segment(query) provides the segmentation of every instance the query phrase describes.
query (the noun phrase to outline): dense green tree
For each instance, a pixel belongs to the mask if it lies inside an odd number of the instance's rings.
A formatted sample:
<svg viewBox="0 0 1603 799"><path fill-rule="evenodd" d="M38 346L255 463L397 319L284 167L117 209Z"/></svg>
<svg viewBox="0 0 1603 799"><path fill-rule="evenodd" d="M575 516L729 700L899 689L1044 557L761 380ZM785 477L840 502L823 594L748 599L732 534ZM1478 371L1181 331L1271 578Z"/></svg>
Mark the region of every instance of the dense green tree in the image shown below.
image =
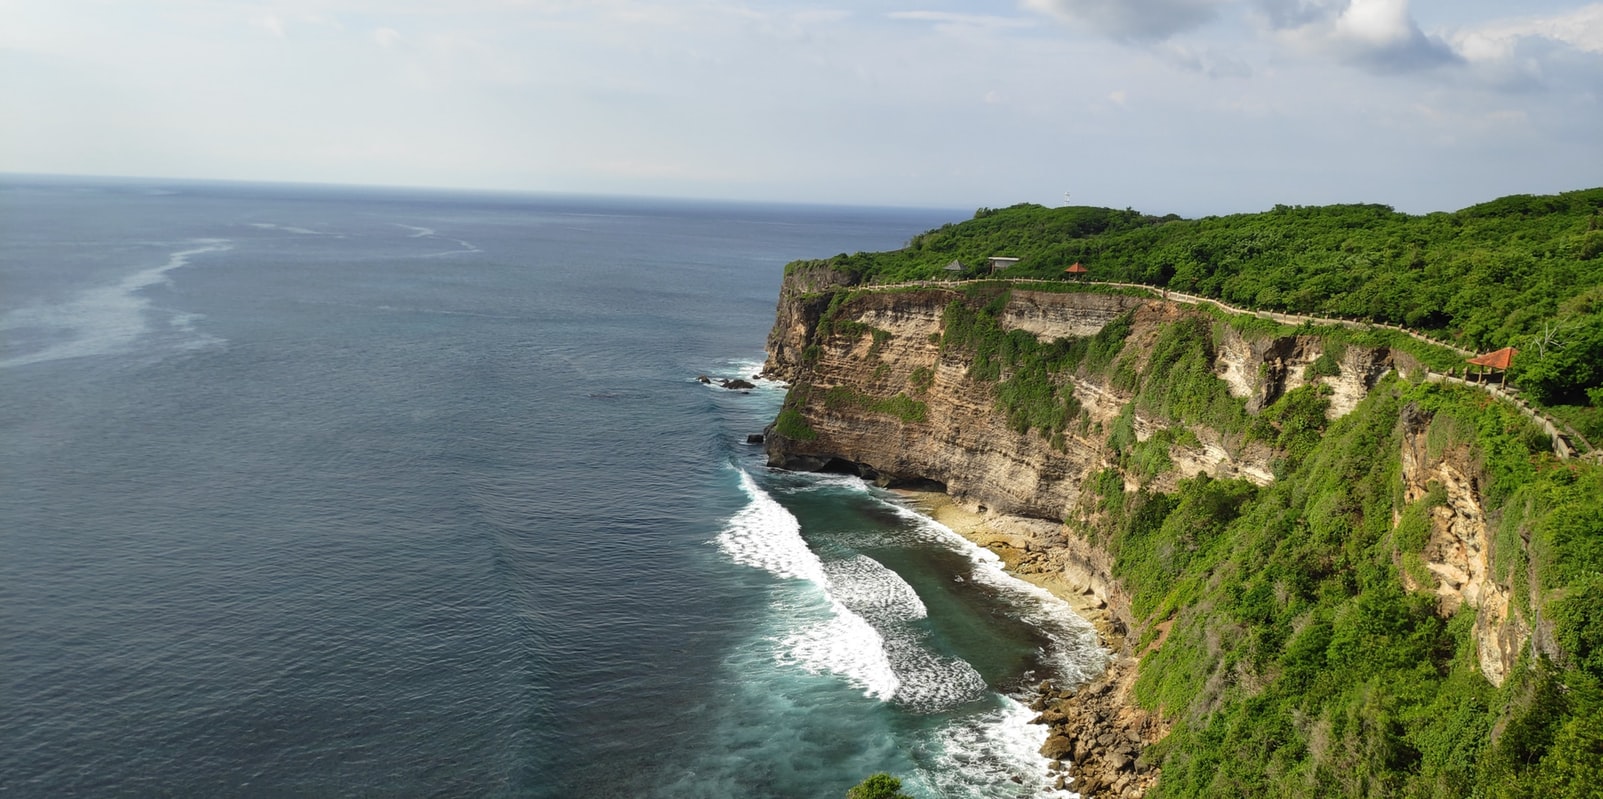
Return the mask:
<svg viewBox="0 0 1603 799"><path fill-rule="evenodd" d="M857 785L848 790L846 794L847 799L914 799L901 791L901 780L886 773L881 772L870 776Z"/></svg>
<svg viewBox="0 0 1603 799"><path fill-rule="evenodd" d="M979 211L973 219L917 235L900 251L837 256L824 262L874 283L944 277L943 269L953 258L976 264L998 254L1022 259L1002 276L1066 279L1063 269L1078 261L1088 266L1092 280L1137 282L1221 298L1229 302L1289 312L1333 314L1417 327L1453 339L1473 349L1496 349L1541 329L1565 301L1603 284L1603 187L1546 196L1510 196L1450 213L1407 215L1382 205L1278 206L1268 212L1188 219L1103 208L1024 205Z"/></svg>
<svg viewBox="0 0 1603 799"><path fill-rule="evenodd" d="M1066 435L1102 437L1113 461L1092 476L1067 523L1113 557L1112 570L1129 594L1144 652L1167 621L1163 643L1143 656L1134 699L1175 725L1143 758L1163 768L1153 796L1603 797L1603 467L1586 459L1556 460L1544 435L1513 406L1470 388L1386 377L1353 411L1329 421L1324 388L1305 384L1253 413L1213 375L1214 345L1228 336L1323 336L1325 357L1307 367L1306 380L1340 374L1342 346L1390 346L1440 371L1462 365L1462 357L1391 332L1308 326L1296 329L1209 311L1184 315L1130 345L1132 317L1115 319L1093 338L1044 342L1001 325L1001 310L1021 285L979 280L955 296L943 318L942 353L970 364L968 378L994 388L997 410L1019 431L1036 431L1055 445ZM829 263L872 284L929 277L955 256L973 264L992 254L1019 256L1013 277L1057 278L1069 262L1089 263L1095 280L1146 282L1255 307L1406 324L1475 350L1519 346L1511 377L1528 396L1603 430L1603 326L1603 188L1544 197L1510 197L1451 213L1408 216L1382 206L1282 207L1260 214L1178 221L1100 209L1005 208L926 234L900 252L841 256ZM1425 559L1450 491L1438 483L1413 500L1403 490L1401 452L1447 459L1464 471L1487 520L1493 578L1511 590L1508 608L1540 629L1496 685L1485 675L1476 608L1441 604ZM1171 479L1168 454L1205 426L1229 446L1264 445L1275 451L1275 480L1261 487L1241 480ZM1116 418L1094 423L1079 404L1071 377L1111 386L1131 398ZM848 797L901 797L895 778L875 774ZM1157 428L1141 440L1136 414Z"/></svg>
<svg viewBox="0 0 1603 799"><path fill-rule="evenodd" d="M998 254L1021 259L997 277L1068 280L1064 270L1077 261L1090 269L1090 281L1137 283L1212 297L1250 308L1323 316L1337 316L1411 328L1466 349L1483 352L1513 345L1522 349L1509 378L1566 424L1603 444L1603 187L1543 196L1513 195L1452 212L1408 215L1383 205L1277 206L1268 212L1187 219L1084 206L1051 208L1030 204L978 211L972 219L917 235L900 251L846 255L792 266L826 265L868 284L948 277L943 268L954 259L977 265ZM1031 392L1035 415L1014 418L1015 424L1049 430L1060 411L1044 406L1037 385L1020 383L1011 393ZM982 357L976 367L1000 372L994 360Z"/></svg>
<svg viewBox="0 0 1603 799"><path fill-rule="evenodd" d="M1549 330L1530 336L1510 367L1510 378L1539 402L1546 404L1586 404L1590 403L1589 392L1603 386L1603 313L1573 316L1553 324Z"/></svg>

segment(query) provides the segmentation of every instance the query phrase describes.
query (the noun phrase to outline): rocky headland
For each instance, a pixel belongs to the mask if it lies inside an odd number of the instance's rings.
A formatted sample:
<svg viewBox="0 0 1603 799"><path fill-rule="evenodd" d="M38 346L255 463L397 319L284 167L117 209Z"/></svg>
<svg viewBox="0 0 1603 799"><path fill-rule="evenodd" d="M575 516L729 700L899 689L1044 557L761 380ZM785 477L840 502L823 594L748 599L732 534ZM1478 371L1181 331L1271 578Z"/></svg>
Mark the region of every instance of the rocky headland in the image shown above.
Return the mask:
<svg viewBox="0 0 1603 799"><path fill-rule="evenodd" d="M763 374L792 385L784 409L763 436L770 466L849 472L891 487L913 488L915 502L940 522L998 554L1013 573L1055 593L1095 625L1113 658L1106 674L1086 685L1042 685L1034 706L1051 733L1043 752L1071 788L1087 796L1141 797L1158 780L1162 766L1144 753L1169 733L1179 710L1137 702L1132 691L1143 659L1165 646L1172 625L1187 623L1177 611L1137 614L1101 530L1108 512L1094 484L1132 492L1173 492L1182 481L1199 476L1269 485L1286 466L1288 453L1273 438L1152 409L1162 404L1138 399L1151 364L1179 324L1206 335L1207 372L1254 416L1302 386L1315 387L1331 420L1351 412L1389 372L1419 375L1424 369L1412 356L1384 346L1336 344L1313 332L1253 331L1196 307L1133 291L1054 291L1002 284L904 286L886 290L854 285L854 276L817 265L797 265L785 278ZM1445 614L1464 604L1477 609L1482 672L1498 684L1534 630L1511 598L1516 589L1499 582L1487 565L1492 543L1475 468L1464 451L1431 452L1422 440L1428 417L1398 420L1408 431L1403 474L1408 499L1445 491L1427 519L1429 545L1421 561L1397 564L1409 580L1437 593ZM987 375L988 357L957 339L951 327L984 313L1002 337L1025 335L1042 344L1090 340L1116 322L1121 336L1113 359L1051 374L1059 422L1020 423L1022 401L1004 394L1009 360Z"/></svg>

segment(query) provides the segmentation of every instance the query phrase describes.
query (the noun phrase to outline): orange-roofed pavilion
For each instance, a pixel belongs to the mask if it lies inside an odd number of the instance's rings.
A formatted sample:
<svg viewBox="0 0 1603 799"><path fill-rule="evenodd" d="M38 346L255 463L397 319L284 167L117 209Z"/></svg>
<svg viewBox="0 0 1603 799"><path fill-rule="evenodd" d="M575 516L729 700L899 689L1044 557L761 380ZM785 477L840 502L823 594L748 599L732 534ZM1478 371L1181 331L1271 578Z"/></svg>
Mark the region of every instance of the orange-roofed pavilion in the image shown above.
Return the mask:
<svg viewBox="0 0 1603 799"><path fill-rule="evenodd" d="M1468 360L1468 364L1504 370L1509 368L1513 357L1518 351L1515 347L1506 347Z"/></svg>

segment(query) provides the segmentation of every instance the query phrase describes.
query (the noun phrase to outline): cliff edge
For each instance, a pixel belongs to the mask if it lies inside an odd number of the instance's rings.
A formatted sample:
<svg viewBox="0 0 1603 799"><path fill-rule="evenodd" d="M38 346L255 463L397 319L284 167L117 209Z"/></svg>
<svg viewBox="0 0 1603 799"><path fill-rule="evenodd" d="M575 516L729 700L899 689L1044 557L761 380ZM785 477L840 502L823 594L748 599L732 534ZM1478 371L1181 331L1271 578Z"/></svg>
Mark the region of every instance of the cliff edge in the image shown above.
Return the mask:
<svg viewBox="0 0 1603 799"><path fill-rule="evenodd" d="M1495 532L1501 517L1487 490L1497 479L1472 432L1436 430L1461 407L1400 378L1422 374L1412 355L1359 337L1238 319L1136 290L1053 288L990 281L877 288L859 285L852 275L813 266L786 275L764 373L791 383L787 401L764 437L770 466L855 473L876 483L944 491L969 519L955 528L1001 555L1013 572L1053 589L1093 621L1116 656L1107 674L1087 686L1041 686L1038 721L1053 726L1044 754L1061 762L1083 795L1142 796L1173 763L1191 780L1194 754L1163 740L1179 725L1188 741L1220 709L1261 693L1285 672L1274 660L1311 625L1339 627L1340 619L1319 608L1320 591L1347 590L1355 602L1372 589L1343 575L1330 554L1308 554L1305 572L1265 584L1269 604L1261 617L1220 617L1214 604L1248 603L1237 550L1285 545L1270 532L1232 533L1236 521L1272 501L1322 502L1300 486L1328 478L1332 431L1385 429L1353 447L1386 465L1350 485L1383 485L1388 494L1318 511L1375 538L1365 545L1386 553L1402 605L1429 595L1408 623L1432 629L1471 607L1475 666L1493 690L1529 666L1519 656L1563 658L1553 630L1537 618L1545 595L1529 572L1507 563L1532 563L1527 540ZM1250 665L1227 636L1253 636L1258 626L1277 626L1274 640L1255 641ZM1144 661L1183 658L1189 682L1177 688L1178 673L1152 676ZM1316 518L1287 526L1313 536L1325 522ZM1525 430L1524 454L1536 458L1543 444ZM1297 735L1329 738L1315 719ZM1294 475L1299 487L1276 487Z"/></svg>

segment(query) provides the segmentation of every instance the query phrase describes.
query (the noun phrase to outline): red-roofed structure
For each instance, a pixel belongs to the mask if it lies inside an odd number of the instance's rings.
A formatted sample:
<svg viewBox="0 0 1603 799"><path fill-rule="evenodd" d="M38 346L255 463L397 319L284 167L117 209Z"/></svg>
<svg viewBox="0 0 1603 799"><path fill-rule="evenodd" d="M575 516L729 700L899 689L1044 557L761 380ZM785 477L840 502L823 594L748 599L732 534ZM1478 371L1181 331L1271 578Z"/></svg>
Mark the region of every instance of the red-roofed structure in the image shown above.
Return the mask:
<svg viewBox="0 0 1603 799"><path fill-rule="evenodd" d="M1468 360L1468 364L1504 370L1509 368L1513 357L1518 351L1515 347L1506 347Z"/></svg>
<svg viewBox="0 0 1603 799"><path fill-rule="evenodd" d="M1070 274L1079 275L1087 273L1089 270L1080 263L1078 261L1064 270Z"/></svg>
<svg viewBox="0 0 1603 799"><path fill-rule="evenodd" d="M1506 382L1506 372L1518 350L1512 347L1507 347L1469 359L1466 362L1471 365L1486 368L1494 369L1504 373L1503 377Z"/></svg>

